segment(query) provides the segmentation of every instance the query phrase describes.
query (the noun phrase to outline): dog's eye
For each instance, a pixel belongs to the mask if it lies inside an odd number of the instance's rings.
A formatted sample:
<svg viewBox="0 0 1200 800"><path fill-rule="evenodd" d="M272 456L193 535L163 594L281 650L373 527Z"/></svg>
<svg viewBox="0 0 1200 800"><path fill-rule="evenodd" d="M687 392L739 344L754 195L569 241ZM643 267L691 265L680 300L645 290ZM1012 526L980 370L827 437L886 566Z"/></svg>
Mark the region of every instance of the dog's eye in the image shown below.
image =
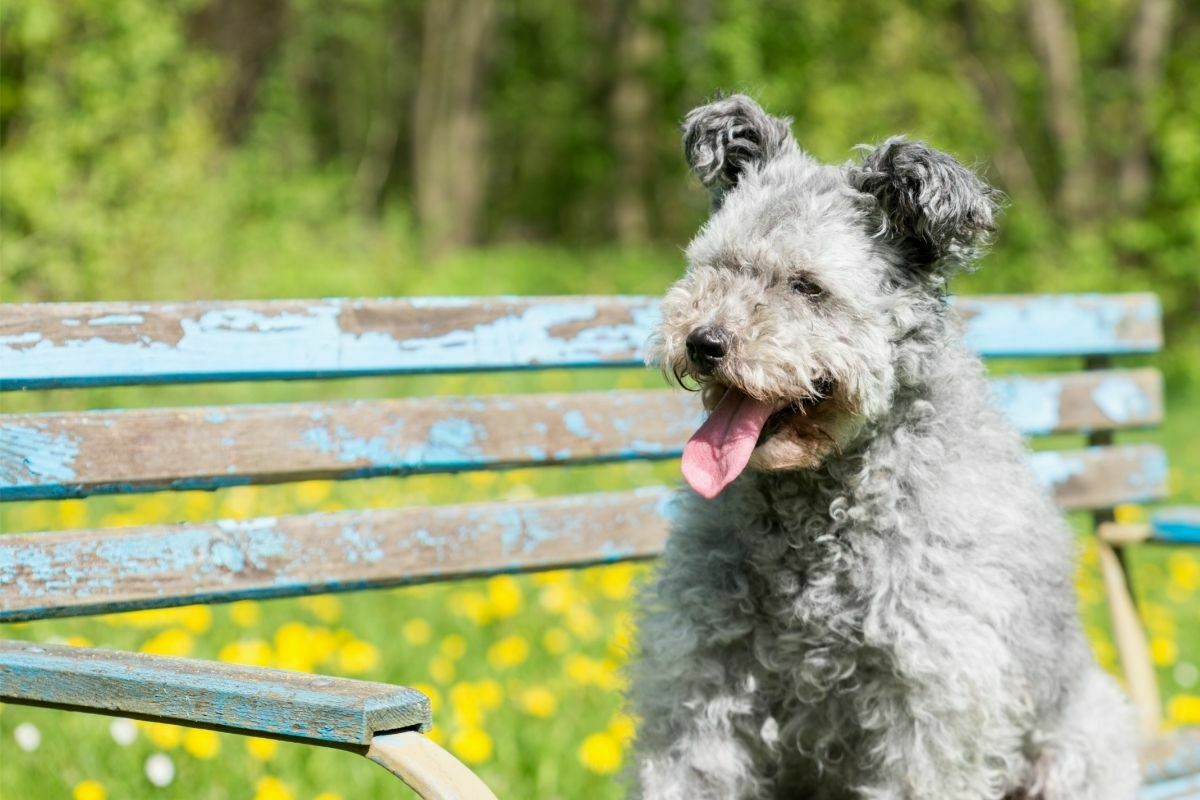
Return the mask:
<svg viewBox="0 0 1200 800"><path fill-rule="evenodd" d="M791 286L792 290L797 293L812 298L816 298L823 294L823 289L818 285L806 277L798 277L792 280Z"/></svg>

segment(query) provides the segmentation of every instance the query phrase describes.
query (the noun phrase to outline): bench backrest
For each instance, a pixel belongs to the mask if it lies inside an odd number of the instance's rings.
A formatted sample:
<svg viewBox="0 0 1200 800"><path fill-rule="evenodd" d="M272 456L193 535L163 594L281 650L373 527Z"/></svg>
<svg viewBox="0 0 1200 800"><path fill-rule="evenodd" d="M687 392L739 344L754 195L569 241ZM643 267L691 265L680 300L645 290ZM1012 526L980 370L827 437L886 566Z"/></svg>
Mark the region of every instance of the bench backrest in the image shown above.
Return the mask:
<svg viewBox="0 0 1200 800"><path fill-rule="evenodd" d="M701 417L696 396L666 389L397 399L0 415L0 501L27 500L298 481L676 458ZM649 557L660 549L670 511L668 487L512 502L366 510L229 521L6 535L0 538L0 622L193 603L314 593ZM371 375L637 366L657 316L657 297L456 298L149 304L104 303L0 305L0 391L170 383L334 378ZM1152 500L1165 494L1166 456L1154 445L1114 445L1113 430L1156 425L1162 417L1161 376L1154 368L1112 369L1109 357L1160 350L1160 307L1153 294L956 298L954 309L966 319L969 343L986 357L1072 357L1063 372L993 378L996 400L1020 429L1030 436L1083 432L1089 448L1033 453L1034 470L1064 508L1103 511L1121 503Z"/></svg>

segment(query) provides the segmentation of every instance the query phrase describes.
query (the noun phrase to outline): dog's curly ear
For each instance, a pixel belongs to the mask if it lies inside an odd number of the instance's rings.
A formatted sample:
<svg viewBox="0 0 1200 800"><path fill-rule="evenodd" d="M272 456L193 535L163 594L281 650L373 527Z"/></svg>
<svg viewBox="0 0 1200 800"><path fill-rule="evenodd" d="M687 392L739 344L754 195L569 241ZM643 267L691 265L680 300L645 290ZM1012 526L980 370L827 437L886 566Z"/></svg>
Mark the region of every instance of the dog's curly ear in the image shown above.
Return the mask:
<svg viewBox="0 0 1200 800"><path fill-rule="evenodd" d="M744 172L789 151L799 149L790 131L791 119L768 115L755 101L745 95L734 94L693 109L686 117L683 124L683 142L685 157L691 170L709 191L714 205L719 207L725 194L737 184Z"/></svg>
<svg viewBox="0 0 1200 800"><path fill-rule="evenodd" d="M957 270L969 267L989 240L1002 202L1001 194L951 156L920 142L910 141L903 137L892 137L875 147L866 147L862 164L850 168L850 182L856 189L873 197L881 234L901 245L910 266L945 277Z"/></svg>

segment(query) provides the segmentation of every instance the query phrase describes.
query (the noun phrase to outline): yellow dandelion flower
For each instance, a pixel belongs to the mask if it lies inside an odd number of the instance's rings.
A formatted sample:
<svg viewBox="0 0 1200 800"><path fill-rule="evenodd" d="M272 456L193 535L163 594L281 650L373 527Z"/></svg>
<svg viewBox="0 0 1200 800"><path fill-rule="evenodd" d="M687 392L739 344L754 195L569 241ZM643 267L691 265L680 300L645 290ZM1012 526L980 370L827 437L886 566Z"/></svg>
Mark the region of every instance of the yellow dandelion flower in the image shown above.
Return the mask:
<svg viewBox="0 0 1200 800"><path fill-rule="evenodd" d="M628 612L619 612L614 619L612 636L609 642L608 649L609 654L617 658L624 659L630 654L633 644L633 637L635 628L632 615Z"/></svg>
<svg viewBox="0 0 1200 800"><path fill-rule="evenodd" d="M254 800L294 800L295 796L290 787L278 778L268 776L258 779Z"/></svg>
<svg viewBox="0 0 1200 800"><path fill-rule="evenodd" d="M72 791L73 800L106 800L107 796L107 792L103 785L94 780L88 779L77 783Z"/></svg>
<svg viewBox="0 0 1200 800"><path fill-rule="evenodd" d="M494 643L487 651L487 657L489 664L498 669L509 668L520 664L526 660L529 649L527 641L519 635L510 635Z"/></svg>
<svg viewBox="0 0 1200 800"><path fill-rule="evenodd" d="M601 775L609 775L618 771L622 761L622 753L619 741L606 731L589 735L583 742L578 751L578 757L582 764L591 772Z"/></svg>
<svg viewBox="0 0 1200 800"><path fill-rule="evenodd" d="M456 722L460 727L467 728L479 727L482 723L484 715L484 708L477 700L473 687L468 681L452 686L449 693L450 702Z"/></svg>
<svg viewBox="0 0 1200 800"><path fill-rule="evenodd" d="M598 671L598 665L593 659L573 652L565 660L565 671L569 678L574 682L581 685L587 685L595 682Z"/></svg>
<svg viewBox="0 0 1200 800"><path fill-rule="evenodd" d="M473 472L467 474L466 479L469 485L477 489L484 489L493 485L496 481L498 477L495 472Z"/></svg>
<svg viewBox="0 0 1200 800"><path fill-rule="evenodd" d="M491 621L492 613L489 601L482 592L475 591L461 591L450 594L449 605L453 612L468 619L477 626L482 626Z"/></svg>
<svg viewBox="0 0 1200 800"><path fill-rule="evenodd" d="M489 710L493 710L499 707L503 698L503 691L498 681L491 678L486 678L471 685L473 696L480 706Z"/></svg>
<svg viewBox="0 0 1200 800"><path fill-rule="evenodd" d="M440 655L432 658L429 663L428 667L428 671L433 680L442 684L447 684L454 680L456 672L453 661L444 656Z"/></svg>
<svg viewBox="0 0 1200 800"><path fill-rule="evenodd" d="M1150 646L1151 658L1155 666L1164 667L1174 664L1178 657L1178 649L1176 643L1171 639L1160 636L1156 636L1151 639Z"/></svg>
<svg viewBox="0 0 1200 800"><path fill-rule="evenodd" d="M598 662L594 680L597 686L608 692L623 690L627 685L618 665L613 659L605 658Z"/></svg>
<svg viewBox="0 0 1200 800"><path fill-rule="evenodd" d="M1180 694L1172 698L1168 706L1168 716L1172 722L1181 725L1195 725L1200 724L1200 696Z"/></svg>
<svg viewBox="0 0 1200 800"><path fill-rule="evenodd" d="M202 634L210 629L212 621L212 609L206 605L192 605L183 607L177 610L179 624L194 634Z"/></svg>
<svg viewBox="0 0 1200 800"><path fill-rule="evenodd" d="M571 570L553 570L544 572L536 573L532 576L533 583L538 586L543 586L559 584L571 584L573 577Z"/></svg>
<svg viewBox="0 0 1200 800"><path fill-rule="evenodd" d="M233 642L222 647L218 654L218 660L250 666L269 666L272 662L272 652L270 647L267 643L260 640L247 640Z"/></svg>
<svg viewBox="0 0 1200 800"><path fill-rule="evenodd" d="M425 683L412 683L411 688L423 694L429 699L431 710L434 714L441 708L442 702L442 697L440 692L436 687L431 684Z"/></svg>
<svg viewBox="0 0 1200 800"><path fill-rule="evenodd" d="M558 702L557 697L549 690L544 687L532 687L522 692L519 698L520 706L525 713L538 718L547 718L553 716L557 708Z"/></svg>
<svg viewBox="0 0 1200 800"><path fill-rule="evenodd" d="M359 674L371 671L377 667L381 659L378 649L370 643L362 640L352 640L342 645L338 650L338 665L341 670L350 674Z"/></svg>
<svg viewBox="0 0 1200 800"><path fill-rule="evenodd" d="M175 748L180 744L183 734L182 727L166 723L150 722L138 723L143 727L149 740L158 748L162 750L170 750Z"/></svg>
<svg viewBox="0 0 1200 800"><path fill-rule="evenodd" d="M257 737L249 737L246 742L246 748L251 757L256 760L265 762L273 758L277 752L279 743L275 740Z"/></svg>
<svg viewBox="0 0 1200 800"><path fill-rule="evenodd" d="M440 650L443 655L449 659L456 660L462 658L467 651L467 643L464 637L458 634L449 634L441 641Z"/></svg>
<svg viewBox="0 0 1200 800"><path fill-rule="evenodd" d="M1177 586L1187 592L1195 591L1200 588L1200 560L1188 553L1177 551L1170 554L1167 561L1168 571L1172 585Z"/></svg>
<svg viewBox="0 0 1200 800"><path fill-rule="evenodd" d="M491 615L497 619L501 619L513 616L521 611L523 604L523 598L518 580L508 575L499 575L488 580L487 587Z"/></svg>
<svg viewBox="0 0 1200 800"><path fill-rule="evenodd" d="M436 744L441 745L445 745L445 732L439 725L433 724L428 731L424 734L428 739Z"/></svg>
<svg viewBox="0 0 1200 800"><path fill-rule="evenodd" d="M305 481L294 485L293 490L296 500L300 503L314 508L330 497L331 489L331 481Z"/></svg>
<svg viewBox="0 0 1200 800"><path fill-rule="evenodd" d="M451 738L450 747L458 757L468 764L479 764L486 761L491 757L493 750L493 742L490 736L480 728L474 727L468 727L459 731Z"/></svg>
<svg viewBox="0 0 1200 800"><path fill-rule="evenodd" d="M324 791L318 794L314 797L314 800L343 800L343 796L335 792Z"/></svg>
<svg viewBox="0 0 1200 800"><path fill-rule="evenodd" d="M242 600L230 604L228 608L231 619L238 627L245 628L255 627L261 619L261 608L258 602L250 600Z"/></svg>
<svg viewBox="0 0 1200 800"><path fill-rule="evenodd" d="M545 650L552 655L561 655L569 649L571 643L570 638L566 631L560 628L554 627L549 629L543 634L542 643Z"/></svg>
<svg viewBox="0 0 1200 800"><path fill-rule="evenodd" d="M275 657L275 665L280 668L311 673L314 668L316 659L312 646L312 636L309 627L300 622L289 622L281 626L274 635Z"/></svg>
<svg viewBox="0 0 1200 800"><path fill-rule="evenodd" d="M576 603L569 607L566 614L566 620L567 628L578 637L586 641L594 639L598 636L600 629L599 621L589 607L581 603Z"/></svg>
<svg viewBox="0 0 1200 800"><path fill-rule="evenodd" d="M88 638L80 635L72 635L67 637L64 641L66 645L74 647L89 647L92 643Z"/></svg>
<svg viewBox="0 0 1200 800"><path fill-rule="evenodd" d="M613 600L623 600L629 598L633 592L634 565L627 563L605 567L600 571L599 580L599 588L604 596Z"/></svg>
<svg viewBox="0 0 1200 800"><path fill-rule="evenodd" d="M609 734L621 742L627 742L634 737L636 730L636 726L634 718L628 714L619 711L611 720L608 729Z"/></svg>
<svg viewBox="0 0 1200 800"><path fill-rule="evenodd" d="M402 634L407 642L412 645L422 645L427 643L430 639L432 635L432 629L429 623L423 619L419 618L415 618L406 621L402 628Z"/></svg>
<svg viewBox="0 0 1200 800"><path fill-rule="evenodd" d="M548 612L561 615L569 607L575 593L569 585L558 583L551 583L543 586L539 594L539 605Z"/></svg>
<svg viewBox="0 0 1200 800"><path fill-rule="evenodd" d="M1145 522L1147 518L1146 509L1142 506L1131 504L1122 504L1117 506L1113 509L1115 521L1121 524L1135 524Z"/></svg>
<svg viewBox="0 0 1200 800"><path fill-rule="evenodd" d="M86 504L81 500L75 499L58 502L59 526L63 529L72 529L86 526L87 518L87 511Z"/></svg>
<svg viewBox="0 0 1200 800"><path fill-rule="evenodd" d="M141 645L140 651L144 653L171 656L187 656L192 653L195 643L194 637L185 630L173 628L162 631Z"/></svg>
<svg viewBox="0 0 1200 800"><path fill-rule="evenodd" d="M183 736L183 749L189 754L197 759L206 760L212 759L219 753L221 745L220 739L214 731L201 729L189 729Z"/></svg>
<svg viewBox="0 0 1200 800"><path fill-rule="evenodd" d="M299 602L304 608L321 622L329 625L335 623L341 618L343 611L343 605L340 599L331 595L317 595L301 598Z"/></svg>

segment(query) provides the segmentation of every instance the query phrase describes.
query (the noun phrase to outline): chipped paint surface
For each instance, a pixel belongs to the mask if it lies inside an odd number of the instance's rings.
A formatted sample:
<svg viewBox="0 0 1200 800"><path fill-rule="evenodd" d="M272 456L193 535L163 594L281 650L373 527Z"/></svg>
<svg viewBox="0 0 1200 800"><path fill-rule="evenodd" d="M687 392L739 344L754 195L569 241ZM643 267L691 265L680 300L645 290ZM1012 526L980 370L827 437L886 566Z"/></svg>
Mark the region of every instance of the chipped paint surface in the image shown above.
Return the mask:
<svg viewBox="0 0 1200 800"><path fill-rule="evenodd" d="M1091 393L1092 401L1108 418L1119 424L1127 423L1132 420L1140 420L1148 417L1151 409L1150 400L1136 382L1126 377L1116 376L1108 376Z"/></svg>
<svg viewBox="0 0 1200 800"><path fill-rule="evenodd" d="M0 536L0 622L219 600L285 596L322 591L343 591L457 576L649 556L658 552L666 530L659 513L669 489L655 487L627 492L590 494L514 503L388 509L100 531Z"/></svg>
<svg viewBox="0 0 1200 800"><path fill-rule="evenodd" d="M76 478L75 463L79 453L79 441L63 433L56 434L47 432L44 425L5 424L0 422L0 482L7 484L25 484L37 482L59 483L72 481Z"/></svg>
<svg viewBox="0 0 1200 800"><path fill-rule="evenodd" d="M1171 507L1158 510L1152 515L1151 522L1155 537L1167 541L1200 544L1200 507Z"/></svg>
<svg viewBox="0 0 1200 800"><path fill-rule="evenodd" d="M1032 435L1049 433L1057 429L1060 423L1060 406L1064 384L1058 380L1018 378L1005 378L992 381L990 385L998 405L1012 424L1021 432Z"/></svg>
<svg viewBox="0 0 1200 800"><path fill-rule="evenodd" d="M242 380L479 370L643 364L643 348L657 321L659 297L611 296L607 297L489 298L430 298L402 300L340 300L175 304L59 304L9 307L10 324L0 315L0 389L216 380ZM1148 352L1160 349L1158 301L1151 295L1049 295L1011 298L961 298L955 302L967 320L967 341L981 352L992 356ZM426 335L410 336L413 330L429 331ZM69 325L82 318L89 324Z"/></svg>
<svg viewBox="0 0 1200 800"><path fill-rule="evenodd" d="M147 717L160 720L229 727L242 732L295 737L318 743L363 745L369 742L374 731L408 728L428 729L432 721L429 700L422 694L406 687L214 662L180 660L142 654L15 641L0 641L0 695L5 701L63 705Z"/></svg>

